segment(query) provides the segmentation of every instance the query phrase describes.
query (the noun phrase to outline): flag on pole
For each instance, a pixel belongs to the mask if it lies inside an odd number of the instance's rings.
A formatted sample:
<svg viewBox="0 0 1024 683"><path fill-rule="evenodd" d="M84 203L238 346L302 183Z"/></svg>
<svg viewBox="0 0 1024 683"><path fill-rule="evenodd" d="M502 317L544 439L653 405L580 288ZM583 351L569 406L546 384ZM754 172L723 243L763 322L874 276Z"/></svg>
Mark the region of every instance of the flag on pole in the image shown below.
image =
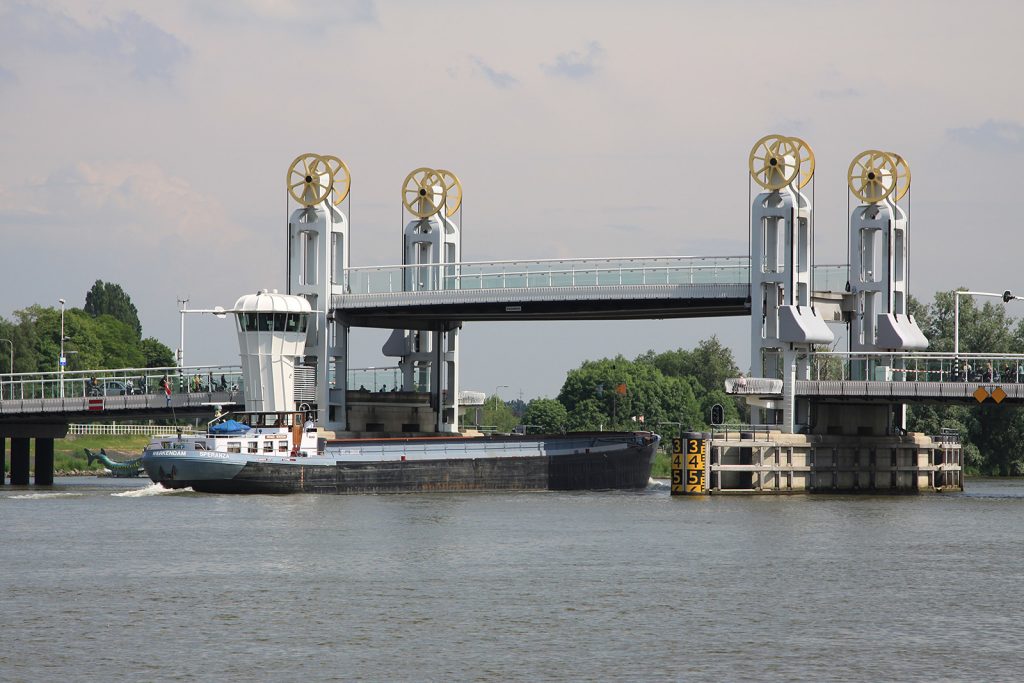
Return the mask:
<svg viewBox="0 0 1024 683"><path fill-rule="evenodd" d="M617 394L622 395L627 395L627 386L624 382L617 385L615 390Z"/></svg>

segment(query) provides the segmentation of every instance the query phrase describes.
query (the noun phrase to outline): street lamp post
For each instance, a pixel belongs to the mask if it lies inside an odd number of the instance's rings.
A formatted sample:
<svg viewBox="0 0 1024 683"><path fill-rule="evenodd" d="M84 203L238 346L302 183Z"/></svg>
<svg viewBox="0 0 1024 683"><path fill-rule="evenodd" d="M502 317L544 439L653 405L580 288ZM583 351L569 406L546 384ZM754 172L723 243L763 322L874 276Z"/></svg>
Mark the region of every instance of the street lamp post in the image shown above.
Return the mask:
<svg viewBox="0 0 1024 683"><path fill-rule="evenodd" d="M995 293L974 291L956 290L954 292L954 355L958 361L959 351L959 323L960 297L964 295L977 296L987 296L991 297L1002 298L1005 303L1015 300L1024 299L1024 297L1013 295L1011 291L1007 290L1002 293Z"/></svg>
<svg viewBox="0 0 1024 683"><path fill-rule="evenodd" d="M495 409L497 408L498 402L498 390L501 388L510 388L509 385L498 385L495 389L494 395L495 399Z"/></svg>
<svg viewBox="0 0 1024 683"><path fill-rule="evenodd" d="M59 301L61 308L60 339L59 371L60 375L60 398L64 399L64 376L66 361L64 346L65 340L65 329L64 325L65 319L65 299L61 298Z"/></svg>
<svg viewBox="0 0 1024 683"><path fill-rule="evenodd" d="M178 299L177 301L180 306L180 340L179 347L177 351L177 358L179 370L184 367L184 337L185 315L187 311L187 305L191 299L185 298L183 299Z"/></svg>

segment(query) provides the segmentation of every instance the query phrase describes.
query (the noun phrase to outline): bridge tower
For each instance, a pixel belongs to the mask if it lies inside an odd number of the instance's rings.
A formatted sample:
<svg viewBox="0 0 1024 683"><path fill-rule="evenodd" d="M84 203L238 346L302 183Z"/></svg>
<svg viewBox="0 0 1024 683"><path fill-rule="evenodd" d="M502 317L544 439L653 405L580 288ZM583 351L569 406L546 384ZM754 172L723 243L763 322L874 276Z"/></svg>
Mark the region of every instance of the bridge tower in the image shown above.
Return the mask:
<svg viewBox="0 0 1024 683"><path fill-rule="evenodd" d="M412 217L403 230L403 290L411 291L454 289L459 287L457 265L461 259L461 227L451 220L461 208L462 186L456 175L448 170L422 167L409 173L403 183L402 204ZM384 355L398 358L402 374L402 390L409 392L429 391L436 420L436 432L458 432L458 397L459 393L458 340L461 321L444 321L427 329L395 329L382 349Z"/></svg>
<svg viewBox="0 0 1024 683"><path fill-rule="evenodd" d="M813 253L813 223L811 203L801 191L814 177L814 155L809 145L799 138L768 134L755 144L749 156L750 177L763 189L752 201L750 222L751 256L750 288L751 296L751 374L756 377L783 379L783 402L767 401L751 406L751 422L777 421L780 407L783 431L792 433L798 420L806 421L806 406L802 406L803 413L799 416L794 394L795 380L809 378L808 352L817 344L829 344L835 337L824 320L811 306Z"/></svg>
<svg viewBox="0 0 1024 683"><path fill-rule="evenodd" d="M346 426L346 398L348 327L337 322L332 311L332 297L344 293L345 276L350 264L348 218L341 206L349 196L351 177L347 166L339 157L307 153L297 157L287 171L288 196L300 205L289 216L287 243L287 293L305 297L311 309L304 351L304 365L314 371L319 425L330 430L343 430ZM301 368L296 368L296 378L301 376Z"/></svg>
<svg viewBox="0 0 1024 683"><path fill-rule="evenodd" d="M850 164L848 175L849 192L862 203L853 209L849 219L850 274L849 287L854 305L850 328L850 352L908 351L926 349L928 342L913 317L907 314L909 245L908 216L899 203L910 190L911 177L909 165L900 155L876 150L868 150L856 156ZM902 367L898 359L894 361L858 361L851 364L851 379L891 379L892 369Z"/></svg>

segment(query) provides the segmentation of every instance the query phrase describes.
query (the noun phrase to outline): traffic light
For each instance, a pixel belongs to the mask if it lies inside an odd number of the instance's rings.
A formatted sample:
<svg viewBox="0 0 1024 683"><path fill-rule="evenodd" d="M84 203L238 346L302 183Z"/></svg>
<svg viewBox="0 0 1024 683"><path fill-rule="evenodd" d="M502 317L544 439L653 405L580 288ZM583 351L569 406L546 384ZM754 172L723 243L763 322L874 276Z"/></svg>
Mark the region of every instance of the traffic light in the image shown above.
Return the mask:
<svg viewBox="0 0 1024 683"><path fill-rule="evenodd" d="M1004 303L1007 303L1016 298L1010 290L1005 290L1002 296Z"/></svg>

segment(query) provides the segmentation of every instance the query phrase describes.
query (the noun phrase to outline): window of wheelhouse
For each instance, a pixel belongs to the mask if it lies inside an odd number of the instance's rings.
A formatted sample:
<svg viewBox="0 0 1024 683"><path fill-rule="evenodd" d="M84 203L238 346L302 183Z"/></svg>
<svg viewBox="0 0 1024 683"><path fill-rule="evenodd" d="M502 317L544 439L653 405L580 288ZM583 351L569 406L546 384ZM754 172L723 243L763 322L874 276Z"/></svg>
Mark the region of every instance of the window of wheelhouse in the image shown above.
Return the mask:
<svg viewBox="0 0 1024 683"><path fill-rule="evenodd" d="M235 315L239 331L251 332L258 330L258 320L257 313L253 312L242 312Z"/></svg>
<svg viewBox="0 0 1024 683"><path fill-rule="evenodd" d="M285 332L301 333L305 333L307 328L308 314L290 313L287 314Z"/></svg>

